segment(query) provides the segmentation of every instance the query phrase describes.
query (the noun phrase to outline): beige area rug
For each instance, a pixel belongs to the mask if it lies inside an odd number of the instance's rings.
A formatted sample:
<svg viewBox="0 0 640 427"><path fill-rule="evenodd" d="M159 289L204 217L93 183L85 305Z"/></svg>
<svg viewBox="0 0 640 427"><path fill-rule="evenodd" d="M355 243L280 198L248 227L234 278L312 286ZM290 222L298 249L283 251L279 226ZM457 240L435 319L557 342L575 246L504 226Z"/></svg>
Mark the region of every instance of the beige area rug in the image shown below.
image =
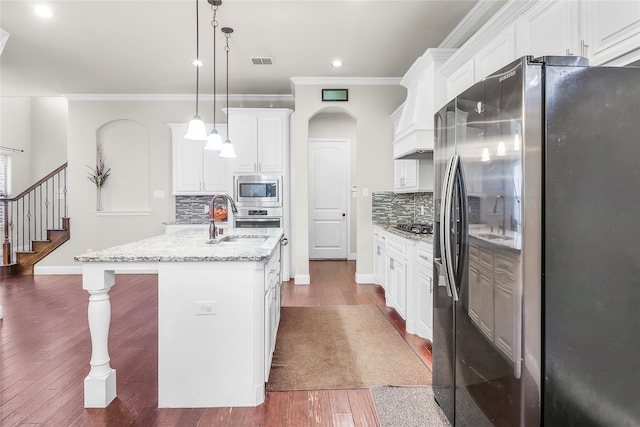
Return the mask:
<svg viewBox="0 0 640 427"><path fill-rule="evenodd" d="M431 373L409 346L376 306L370 305L353 306L313 307L283 307L267 390L272 391L364 388L380 385L431 385Z"/></svg>
<svg viewBox="0 0 640 427"><path fill-rule="evenodd" d="M431 387L407 387L382 386L370 388L380 427L450 427L451 425L435 400Z"/></svg>

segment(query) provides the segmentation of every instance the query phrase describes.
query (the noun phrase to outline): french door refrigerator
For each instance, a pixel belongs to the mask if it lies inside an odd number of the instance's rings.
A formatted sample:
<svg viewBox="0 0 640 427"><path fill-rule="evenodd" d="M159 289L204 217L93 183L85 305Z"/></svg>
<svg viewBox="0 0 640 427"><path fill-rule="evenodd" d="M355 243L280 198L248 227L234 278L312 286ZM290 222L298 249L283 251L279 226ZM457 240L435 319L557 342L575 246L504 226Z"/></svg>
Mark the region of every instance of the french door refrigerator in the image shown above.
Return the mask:
<svg viewBox="0 0 640 427"><path fill-rule="evenodd" d="M485 78L455 98L435 115L435 190L433 385L435 399L454 426L640 426L640 68L589 67L586 59L577 57L523 57Z"/></svg>

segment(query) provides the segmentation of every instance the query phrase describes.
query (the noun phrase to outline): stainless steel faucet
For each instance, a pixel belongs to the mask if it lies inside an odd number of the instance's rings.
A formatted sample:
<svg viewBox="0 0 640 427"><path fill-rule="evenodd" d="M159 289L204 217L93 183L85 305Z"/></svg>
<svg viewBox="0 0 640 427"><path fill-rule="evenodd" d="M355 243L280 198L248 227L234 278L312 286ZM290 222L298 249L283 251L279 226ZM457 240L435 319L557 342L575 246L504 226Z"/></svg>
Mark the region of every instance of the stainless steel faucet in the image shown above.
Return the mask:
<svg viewBox="0 0 640 427"><path fill-rule="evenodd" d="M505 199L503 195L497 195L493 210L494 215L497 211L498 202L501 198L503 201L503 207L502 214L503 212L502 219L502 224L498 226L498 231L499 233L501 228L502 230L502 235L506 235L505 224L505 211L506 213Z"/></svg>
<svg viewBox="0 0 640 427"><path fill-rule="evenodd" d="M214 205L216 200L221 197L226 198L231 206L231 210L235 215L238 211L236 205L234 201L230 195L226 193L219 193L214 195L211 200L209 204L209 211L211 216L209 230L209 239L215 239L218 235L218 230L215 224Z"/></svg>

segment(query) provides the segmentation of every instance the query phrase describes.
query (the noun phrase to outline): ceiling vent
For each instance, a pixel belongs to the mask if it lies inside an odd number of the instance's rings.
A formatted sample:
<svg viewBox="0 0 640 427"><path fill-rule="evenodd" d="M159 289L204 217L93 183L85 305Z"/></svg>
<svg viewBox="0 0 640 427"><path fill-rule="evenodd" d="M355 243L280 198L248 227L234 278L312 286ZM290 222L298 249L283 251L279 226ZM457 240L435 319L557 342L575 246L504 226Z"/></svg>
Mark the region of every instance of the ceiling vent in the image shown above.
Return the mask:
<svg viewBox="0 0 640 427"><path fill-rule="evenodd" d="M272 65L273 63L273 58L271 57L250 57L252 64L257 65Z"/></svg>

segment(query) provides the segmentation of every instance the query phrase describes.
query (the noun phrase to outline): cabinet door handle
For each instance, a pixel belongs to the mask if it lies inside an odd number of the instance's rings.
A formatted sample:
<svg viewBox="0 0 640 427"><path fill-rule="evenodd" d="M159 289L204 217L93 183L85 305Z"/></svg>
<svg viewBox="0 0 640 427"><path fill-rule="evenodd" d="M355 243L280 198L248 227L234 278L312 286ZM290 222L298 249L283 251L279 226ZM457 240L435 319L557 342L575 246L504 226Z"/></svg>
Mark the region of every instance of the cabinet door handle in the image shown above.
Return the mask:
<svg viewBox="0 0 640 427"><path fill-rule="evenodd" d="M587 57L587 52L589 45L584 42L586 41L582 40L581 41L581 56L586 57Z"/></svg>
<svg viewBox="0 0 640 427"><path fill-rule="evenodd" d="M393 258L390 258L390 269L393 270L394 268Z"/></svg>
<svg viewBox="0 0 640 427"><path fill-rule="evenodd" d="M431 277L429 278L430 284L430 293L433 293L433 278Z"/></svg>

